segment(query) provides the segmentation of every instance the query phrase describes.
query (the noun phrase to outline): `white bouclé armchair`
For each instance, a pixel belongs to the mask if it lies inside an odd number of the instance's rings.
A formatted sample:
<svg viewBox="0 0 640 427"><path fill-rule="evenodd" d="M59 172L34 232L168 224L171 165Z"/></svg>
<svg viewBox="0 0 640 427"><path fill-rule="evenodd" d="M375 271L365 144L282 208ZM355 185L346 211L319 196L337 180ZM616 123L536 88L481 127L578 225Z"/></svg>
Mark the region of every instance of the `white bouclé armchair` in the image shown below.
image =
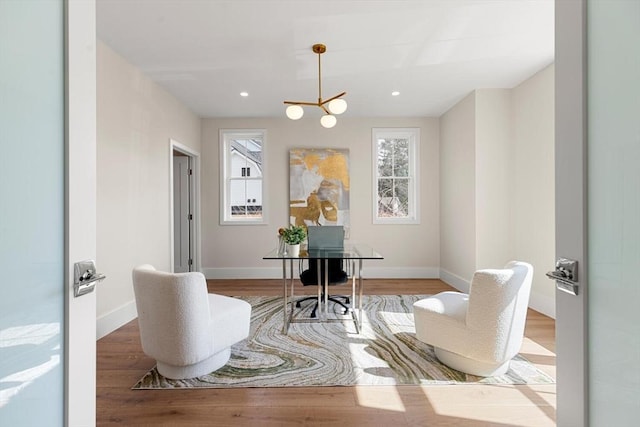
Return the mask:
<svg viewBox="0 0 640 427"><path fill-rule="evenodd" d="M141 341L144 353L156 359L158 372L167 378L176 379L194 378L214 371L225 365L230 357L232 345L246 338L249 334L251 307L249 303L239 299L208 293L205 277L200 273L169 273L157 271L152 265L140 265L133 270L133 281Z"/></svg>
<svg viewBox="0 0 640 427"><path fill-rule="evenodd" d="M510 361L521 349L534 267L524 262L511 261L502 269L489 269L476 271L472 280L469 294L457 292L445 292L417 301L414 305L414 317L417 339L433 346L437 357L444 364L462 372L485 377L501 375L508 370Z"/></svg>

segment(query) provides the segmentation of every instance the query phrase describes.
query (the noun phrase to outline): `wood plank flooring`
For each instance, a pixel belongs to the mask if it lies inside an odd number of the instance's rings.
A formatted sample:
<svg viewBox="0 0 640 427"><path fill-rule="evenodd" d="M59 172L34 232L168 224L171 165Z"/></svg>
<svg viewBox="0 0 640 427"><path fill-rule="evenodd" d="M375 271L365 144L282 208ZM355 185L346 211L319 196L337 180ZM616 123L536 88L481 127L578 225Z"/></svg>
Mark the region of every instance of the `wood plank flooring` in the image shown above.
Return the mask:
<svg viewBox="0 0 640 427"><path fill-rule="evenodd" d="M477 385L346 387L178 390L130 390L131 386L156 362L142 353L137 323L135 319L97 342L97 425L154 426L387 426L530 426L555 426L556 385ZM539 368L555 377L555 325L553 320L530 309L521 353ZM432 294L452 288L438 280L370 280L365 280L365 294ZM210 292L239 296L262 295L281 295L281 280L215 280L208 283ZM308 288L296 293L314 293Z"/></svg>

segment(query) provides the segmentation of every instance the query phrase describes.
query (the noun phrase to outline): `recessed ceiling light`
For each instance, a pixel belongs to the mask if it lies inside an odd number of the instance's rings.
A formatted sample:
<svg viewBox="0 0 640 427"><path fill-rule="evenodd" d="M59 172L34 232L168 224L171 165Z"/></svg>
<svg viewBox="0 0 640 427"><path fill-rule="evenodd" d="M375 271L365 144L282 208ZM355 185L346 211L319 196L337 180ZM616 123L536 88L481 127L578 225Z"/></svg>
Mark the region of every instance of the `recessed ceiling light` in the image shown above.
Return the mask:
<svg viewBox="0 0 640 427"><path fill-rule="evenodd" d="M390 94L393 96L397 96L401 93L398 91L394 91Z"/></svg>
<svg viewBox="0 0 640 427"><path fill-rule="evenodd" d="M240 96L244 97L248 97L249 93L248 95L248 92L244 91L242 92L240 92Z"/></svg>

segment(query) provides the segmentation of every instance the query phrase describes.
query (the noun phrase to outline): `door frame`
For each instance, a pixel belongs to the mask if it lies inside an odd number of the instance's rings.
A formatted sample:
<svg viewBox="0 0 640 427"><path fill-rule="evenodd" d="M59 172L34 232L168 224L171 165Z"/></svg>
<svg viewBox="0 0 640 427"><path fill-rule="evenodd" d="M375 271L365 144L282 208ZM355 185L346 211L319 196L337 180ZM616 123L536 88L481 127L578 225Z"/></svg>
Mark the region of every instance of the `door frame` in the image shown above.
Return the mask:
<svg viewBox="0 0 640 427"><path fill-rule="evenodd" d="M65 243L64 252L65 274L65 345L64 352L65 380L64 425L69 426L95 426L96 412L96 291L78 297L74 297L74 262L90 259L96 260L96 202L97 198L96 179L96 48L96 6L94 0L82 1L64 0L65 87L64 91L65 101ZM100 272L100 265L98 260L97 267Z"/></svg>
<svg viewBox="0 0 640 427"><path fill-rule="evenodd" d="M555 1L555 130L556 256L578 260L578 291L576 296L556 289L557 426L589 426L588 401L589 372L588 367L588 281L587 220L588 216L587 193L587 31L586 0Z"/></svg>
<svg viewBox="0 0 640 427"><path fill-rule="evenodd" d="M170 269L173 273L175 260L174 249L174 197L173 154L174 150L190 158L192 173L192 178L190 181L190 190L193 209L192 234L192 238L190 243L193 262L192 271L200 271L201 267L201 241L200 200L200 154L196 151L185 145L173 139L169 139L169 160L169 221Z"/></svg>

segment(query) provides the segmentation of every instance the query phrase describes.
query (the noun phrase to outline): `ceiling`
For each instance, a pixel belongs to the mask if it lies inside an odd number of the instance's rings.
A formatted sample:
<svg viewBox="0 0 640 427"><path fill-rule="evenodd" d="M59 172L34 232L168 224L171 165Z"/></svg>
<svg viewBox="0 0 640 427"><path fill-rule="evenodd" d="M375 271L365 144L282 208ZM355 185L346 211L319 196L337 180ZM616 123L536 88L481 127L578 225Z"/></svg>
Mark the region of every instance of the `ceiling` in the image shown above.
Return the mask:
<svg viewBox="0 0 640 427"><path fill-rule="evenodd" d="M324 43L328 49L322 56L322 98L327 99L345 90L349 107L344 116L361 117L392 117L439 116L475 88L512 88L554 61L554 0L391 0L387 1L343 0L306 1L234 0L97 0L97 37L140 69L201 117L284 117L284 100L316 102L318 95L318 56L310 48L315 43ZM305 114L321 116L320 108L306 108ZM247 97L239 96L242 91L249 92ZM391 96L392 91L400 92L399 96Z"/></svg>

